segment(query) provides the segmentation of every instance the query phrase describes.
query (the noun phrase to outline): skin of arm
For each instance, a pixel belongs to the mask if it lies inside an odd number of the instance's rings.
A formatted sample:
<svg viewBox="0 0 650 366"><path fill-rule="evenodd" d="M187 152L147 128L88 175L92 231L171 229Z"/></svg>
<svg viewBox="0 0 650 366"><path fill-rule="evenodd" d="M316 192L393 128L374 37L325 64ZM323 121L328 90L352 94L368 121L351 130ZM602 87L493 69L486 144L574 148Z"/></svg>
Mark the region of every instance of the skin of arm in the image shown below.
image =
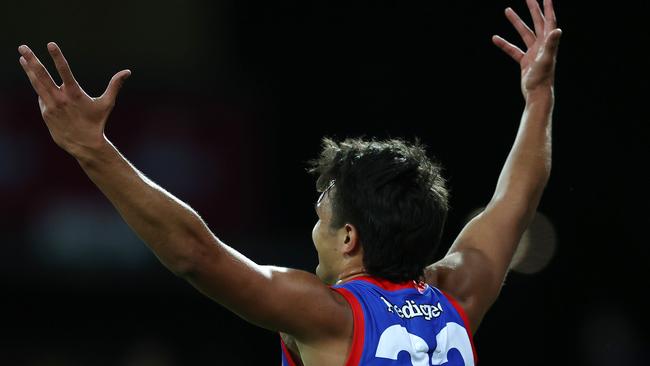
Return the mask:
<svg viewBox="0 0 650 366"><path fill-rule="evenodd" d="M196 212L147 178L125 159L104 135L104 127L115 102L119 89L131 72L125 69L113 76L105 93L97 98L90 97L79 86L58 46L50 42L48 49L63 82L59 87L33 52L26 46L19 47L20 62L38 96L41 113L55 143L76 158L83 170L108 198L128 223L171 271L186 279L202 292L252 323L273 330L291 334L307 348L327 351L327 347L341 339L347 340L352 332L352 314L347 302L310 273L256 264L222 242L211 232ZM468 312L474 330L498 293L518 240L535 210L550 171L550 116L553 104L553 78L555 58L560 31L554 28L554 22L545 22L538 7L535 22L536 33L545 35L537 39L532 31L524 36L529 50L525 53L499 38L494 39L495 43L522 65L522 87L527 105L515 143L502 172L493 198L485 211L463 230L445 258L427 269L429 280L459 299ZM552 13L552 6L547 5L547 15Z"/></svg>
<svg viewBox="0 0 650 366"><path fill-rule="evenodd" d="M498 36L493 36L493 42L521 65L521 87L526 103L514 143L499 176L495 191L484 211L467 223L452 245L444 258L425 269L426 281L446 291L458 299L468 315L471 330L475 332L485 314L496 299L506 276L514 253L521 238L534 216L551 171L551 131L554 100L554 83L555 63L561 32L556 26L555 16L551 0L544 0L544 15L535 0L526 0L534 22L535 31L530 30L514 11L508 7L505 13L523 39L528 49L525 53L515 46Z"/></svg>
<svg viewBox="0 0 650 366"><path fill-rule="evenodd" d="M104 127L115 102L119 89L130 74L129 70L120 71L111 80L105 93L96 99L88 96L77 83L58 45L49 42L48 49L63 82L61 86L56 85L48 72L33 52L25 45L19 46L20 62L37 94L42 115L55 143L73 156L88 176L111 202L128 224L151 249L165 266L177 275L185 279L203 293L250 322L265 328L290 334L303 343L324 349L335 340L346 339L352 332L352 312L342 296L331 290L312 273L276 267L258 265L219 240L194 210L153 182L128 162L104 135Z"/></svg>

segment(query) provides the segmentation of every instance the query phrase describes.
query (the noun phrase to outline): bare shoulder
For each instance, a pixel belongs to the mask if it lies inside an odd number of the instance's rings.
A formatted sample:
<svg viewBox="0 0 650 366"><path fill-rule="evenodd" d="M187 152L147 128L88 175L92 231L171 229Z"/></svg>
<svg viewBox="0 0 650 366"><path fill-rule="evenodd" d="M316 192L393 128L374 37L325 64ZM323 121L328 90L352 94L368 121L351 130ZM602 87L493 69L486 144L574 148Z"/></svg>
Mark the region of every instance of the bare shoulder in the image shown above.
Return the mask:
<svg viewBox="0 0 650 366"><path fill-rule="evenodd" d="M496 299L495 292L492 288L495 281L489 260L480 250L465 250L449 254L425 269L425 278L427 283L441 290L455 298L465 311L470 322L471 331L475 333L487 310Z"/></svg>
<svg viewBox="0 0 650 366"><path fill-rule="evenodd" d="M317 278L314 274L299 270L269 266L263 266L261 271L265 272L266 283L258 283L253 287L260 290L265 303L265 307L275 309L270 313L272 317L271 322L291 325L270 328L292 335L302 342L309 342L332 338L344 337L352 323L352 311L344 297ZM260 292L256 291L256 298L259 299ZM258 308L258 303L252 305Z"/></svg>
<svg viewBox="0 0 650 366"><path fill-rule="evenodd" d="M321 293L321 297L312 299L312 304L316 304L317 308L304 311L309 312L317 311L321 316L319 322L325 322L318 326L314 326L311 332L298 335L280 331L280 336L284 344L284 353L298 366L305 364L344 364L350 350L353 331L353 316L351 307L347 300L338 292L325 285L321 284L327 289L327 293ZM302 313L298 312L292 315L300 318Z"/></svg>

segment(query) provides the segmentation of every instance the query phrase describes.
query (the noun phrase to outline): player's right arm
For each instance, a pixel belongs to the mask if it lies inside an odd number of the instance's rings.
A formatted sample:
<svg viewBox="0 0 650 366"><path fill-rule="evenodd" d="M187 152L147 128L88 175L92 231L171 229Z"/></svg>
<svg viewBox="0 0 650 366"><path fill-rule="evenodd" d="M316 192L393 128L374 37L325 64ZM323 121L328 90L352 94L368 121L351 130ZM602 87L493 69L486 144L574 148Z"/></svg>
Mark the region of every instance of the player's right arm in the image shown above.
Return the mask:
<svg viewBox="0 0 650 366"><path fill-rule="evenodd" d="M343 338L352 333L352 319L351 310L342 296L331 290L312 274L302 271L258 265L222 242L213 234L195 211L146 177L124 158L104 135L104 128L120 87L131 71L125 70L117 73L111 80L105 93L99 98L91 98L79 86L58 46L50 42L48 48L63 82L60 87L56 85L43 65L27 46L20 46L20 62L39 97L39 105L45 122L55 142L74 157L88 176L112 203L127 223L151 249L165 266L177 275L186 279L202 292L247 320L265 328L290 334L303 342L317 342Z"/></svg>

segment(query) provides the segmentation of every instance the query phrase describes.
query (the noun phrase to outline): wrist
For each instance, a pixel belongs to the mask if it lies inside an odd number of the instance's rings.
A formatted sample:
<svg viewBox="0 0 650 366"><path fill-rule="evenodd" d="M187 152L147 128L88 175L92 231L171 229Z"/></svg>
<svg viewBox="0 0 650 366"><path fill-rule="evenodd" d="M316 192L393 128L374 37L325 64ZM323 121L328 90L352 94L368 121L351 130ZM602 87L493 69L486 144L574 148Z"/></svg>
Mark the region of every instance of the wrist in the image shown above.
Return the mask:
<svg viewBox="0 0 650 366"><path fill-rule="evenodd" d="M524 89L524 97L527 104L534 104L542 102L554 102L554 88L551 84L551 86L543 86L532 89Z"/></svg>
<svg viewBox="0 0 650 366"><path fill-rule="evenodd" d="M82 166L94 163L103 159L109 154L113 147L113 146L103 133L102 137L97 141L91 144L76 144L66 149Z"/></svg>

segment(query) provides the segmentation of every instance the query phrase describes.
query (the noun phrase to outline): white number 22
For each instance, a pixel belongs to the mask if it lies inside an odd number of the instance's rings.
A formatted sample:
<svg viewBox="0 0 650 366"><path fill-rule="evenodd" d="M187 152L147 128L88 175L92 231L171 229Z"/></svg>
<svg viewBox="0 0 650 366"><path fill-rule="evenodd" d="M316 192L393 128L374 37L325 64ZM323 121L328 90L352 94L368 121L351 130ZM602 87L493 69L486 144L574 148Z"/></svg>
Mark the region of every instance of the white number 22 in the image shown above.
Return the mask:
<svg viewBox="0 0 650 366"><path fill-rule="evenodd" d="M430 359L428 355L429 347L425 340L416 335L409 333L406 328L397 324L389 327L381 334L375 356L381 358L397 360L398 355L401 351L405 351L410 355L412 366L417 366L442 365L448 361L447 356L448 351L455 348L460 352L465 366L474 366L473 352L466 329L458 324L449 321L445 326L436 336L436 340L437 346Z"/></svg>

